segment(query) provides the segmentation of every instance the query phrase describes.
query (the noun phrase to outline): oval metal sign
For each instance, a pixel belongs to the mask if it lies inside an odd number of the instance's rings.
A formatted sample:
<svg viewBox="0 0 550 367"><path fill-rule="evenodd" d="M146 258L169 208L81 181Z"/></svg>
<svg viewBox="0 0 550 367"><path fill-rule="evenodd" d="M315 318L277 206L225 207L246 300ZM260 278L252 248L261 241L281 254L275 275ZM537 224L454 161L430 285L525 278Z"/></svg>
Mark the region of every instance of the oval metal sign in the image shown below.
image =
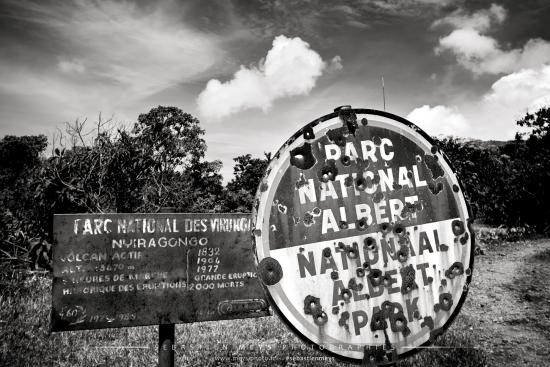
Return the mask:
<svg viewBox="0 0 550 367"><path fill-rule="evenodd" d="M274 308L282 319L299 335L330 354L343 359L371 364L386 364L408 355L428 344L449 325L465 300L471 278L473 262L473 236L470 212L461 186L446 157L423 131L403 118L385 112L367 109L353 109L345 106L308 124L291 137L275 155L258 189L253 215L258 272Z"/></svg>

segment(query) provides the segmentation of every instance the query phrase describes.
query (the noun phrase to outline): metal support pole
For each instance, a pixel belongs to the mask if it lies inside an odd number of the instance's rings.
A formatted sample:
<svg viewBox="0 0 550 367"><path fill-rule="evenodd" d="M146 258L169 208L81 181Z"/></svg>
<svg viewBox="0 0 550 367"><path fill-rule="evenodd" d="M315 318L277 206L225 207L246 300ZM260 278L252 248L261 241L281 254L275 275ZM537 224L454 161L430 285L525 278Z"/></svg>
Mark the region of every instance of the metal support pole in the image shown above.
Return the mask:
<svg viewBox="0 0 550 367"><path fill-rule="evenodd" d="M383 107L384 111L386 111L386 107L385 92L384 78L382 75L381 80L382 86L383 102Z"/></svg>
<svg viewBox="0 0 550 367"><path fill-rule="evenodd" d="M159 367L174 367L174 355L175 333L175 324L160 324L159 327L159 342L158 347L159 363Z"/></svg>
<svg viewBox="0 0 550 367"><path fill-rule="evenodd" d="M174 367L174 362L175 328L175 324L159 324L159 340L158 349L159 363L159 367ZM167 213L174 213L176 208L169 207L163 207L160 212Z"/></svg>

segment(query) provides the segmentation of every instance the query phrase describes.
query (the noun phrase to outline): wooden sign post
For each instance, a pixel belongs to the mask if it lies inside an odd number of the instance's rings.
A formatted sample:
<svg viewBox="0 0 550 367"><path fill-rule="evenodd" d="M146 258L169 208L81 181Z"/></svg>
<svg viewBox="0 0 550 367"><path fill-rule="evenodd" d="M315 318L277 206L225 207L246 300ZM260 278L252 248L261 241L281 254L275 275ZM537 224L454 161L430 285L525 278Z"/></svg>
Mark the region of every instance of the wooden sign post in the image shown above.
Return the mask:
<svg viewBox="0 0 550 367"><path fill-rule="evenodd" d="M454 319L466 297L473 264L471 217L461 186L445 156L425 133L407 120L383 111L343 107L308 124L291 137L275 155L260 185L253 214L258 273L268 293L270 302L281 318L304 340L317 344L321 350L341 359L373 365L390 364L431 343Z"/></svg>
<svg viewBox="0 0 550 367"><path fill-rule="evenodd" d="M158 350L159 358L159 367L173 367L175 358L174 348L175 342L175 324L160 324L159 327L159 352Z"/></svg>
<svg viewBox="0 0 550 367"><path fill-rule="evenodd" d="M159 338L158 345L159 367L173 367L175 360L175 353L174 349L175 343L175 324L171 323L172 324L160 324L158 327L158 332ZM175 213L174 208L163 208L162 211L164 213Z"/></svg>
<svg viewBox="0 0 550 367"><path fill-rule="evenodd" d="M160 213L156 214L80 214L54 215L54 223L52 320L51 327L53 331L65 331L149 325L159 325L159 361L162 366L173 365L174 324L182 323L265 316L269 315L268 304L255 270L252 246L250 216L246 214L198 214Z"/></svg>

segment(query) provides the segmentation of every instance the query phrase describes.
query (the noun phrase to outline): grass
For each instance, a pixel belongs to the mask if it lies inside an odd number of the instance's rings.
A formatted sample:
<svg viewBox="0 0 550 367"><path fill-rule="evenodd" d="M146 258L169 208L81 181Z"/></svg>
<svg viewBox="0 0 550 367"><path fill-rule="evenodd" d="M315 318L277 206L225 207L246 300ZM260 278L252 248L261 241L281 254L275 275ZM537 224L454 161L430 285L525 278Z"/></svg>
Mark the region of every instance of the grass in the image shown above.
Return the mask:
<svg viewBox="0 0 550 367"><path fill-rule="evenodd" d="M451 366L474 367L481 367L487 365L487 359L486 352L473 343L474 338L469 330L468 325L464 322L464 318L459 315L455 321L445 333L437 339L434 346L420 352L411 357L400 362L398 366L402 367L417 366Z"/></svg>
<svg viewBox="0 0 550 367"><path fill-rule="evenodd" d="M12 272L2 271L0 275L0 365L5 366L141 366L154 366L157 362L157 349L158 335L156 326L59 333L49 333L49 314L51 306L51 275L19 271ZM176 366L346 366L304 344L275 317L176 325ZM484 366L484 354L470 345L468 336L459 316L451 328L435 344L452 348L425 350L399 363L398 366Z"/></svg>
<svg viewBox="0 0 550 367"><path fill-rule="evenodd" d="M550 262L550 249L546 249L534 255L534 259L546 262Z"/></svg>

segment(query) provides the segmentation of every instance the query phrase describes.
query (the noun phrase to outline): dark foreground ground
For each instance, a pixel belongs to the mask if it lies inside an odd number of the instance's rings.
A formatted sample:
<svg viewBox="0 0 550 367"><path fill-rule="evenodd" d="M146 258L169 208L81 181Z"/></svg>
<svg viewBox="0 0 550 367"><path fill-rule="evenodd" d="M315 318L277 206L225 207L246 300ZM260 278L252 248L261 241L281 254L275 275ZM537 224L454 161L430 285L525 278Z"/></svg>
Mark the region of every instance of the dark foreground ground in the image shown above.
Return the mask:
<svg viewBox="0 0 550 367"><path fill-rule="evenodd" d="M436 347L425 350L402 362L397 366L550 366L550 239L500 244L487 247L484 255L476 257L473 280L470 292L460 314L447 332L437 340ZM51 279L47 274L23 272L3 271L0 276L0 366L155 366L157 362L157 327L148 327L50 334L48 330L51 299ZM181 366L334 366L343 365L305 346L274 317L265 318L176 325L176 365Z"/></svg>

